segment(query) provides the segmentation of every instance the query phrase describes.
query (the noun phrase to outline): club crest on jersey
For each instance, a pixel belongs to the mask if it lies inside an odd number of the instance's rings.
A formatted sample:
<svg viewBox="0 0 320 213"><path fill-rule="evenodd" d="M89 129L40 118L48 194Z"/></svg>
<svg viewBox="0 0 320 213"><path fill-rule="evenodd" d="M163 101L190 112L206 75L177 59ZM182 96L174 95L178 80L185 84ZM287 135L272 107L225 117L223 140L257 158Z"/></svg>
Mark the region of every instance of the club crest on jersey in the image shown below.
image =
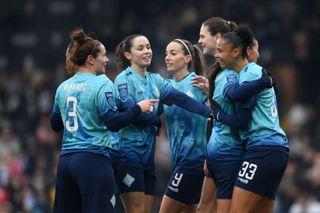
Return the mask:
<svg viewBox="0 0 320 213"><path fill-rule="evenodd" d="M231 75L227 75L227 82L230 83L236 83L237 81L237 75L233 74L229 74Z"/></svg>
<svg viewBox="0 0 320 213"><path fill-rule="evenodd" d="M111 92L106 92L105 95L107 102L110 107L114 109L116 106L115 101L113 95L113 93Z"/></svg>
<svg viewBox="0 0 320 213"><path fill-rule="evenodd" d="M127 97L128 95L128 89L127 84L120 84L119 86L118 84L118 89L120 96L121 99L123 99Z"/></svg>

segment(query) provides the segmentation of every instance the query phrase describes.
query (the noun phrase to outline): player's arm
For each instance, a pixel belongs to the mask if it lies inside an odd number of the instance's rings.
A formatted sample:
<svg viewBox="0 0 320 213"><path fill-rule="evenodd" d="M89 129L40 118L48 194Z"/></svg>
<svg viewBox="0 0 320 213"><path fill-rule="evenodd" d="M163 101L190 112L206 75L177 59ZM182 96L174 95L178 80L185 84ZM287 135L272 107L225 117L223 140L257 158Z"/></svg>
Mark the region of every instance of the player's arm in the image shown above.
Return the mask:
<svg viewBox="0 0 320 213"><path fill-rule="evenodd" d="M119 79L120 80L116 80L117 87L118 89L119 97L117 100L117 106L120 112L121 111L125 110L135 105L136 103L135 99L133 95L133 88L126 81ZM132 123L136 125L142 126L147 125L154 125L158 127L159 129L161 126L161 120L157 114L158 113L140 113L134 120Z"/></svg>
<svg viewBox="0 0 320 213"><path fill-rule="evenodd" d="M51 125L53 130L57 132L62 131L64 127L61 115L60 110L56 102L55 101L54 105L51 115Z"/></svg>
<svg viewBox="0 0 320 213"><path fill-rule="evenodd" d="M224 97L231 101L236 101L246 99L250 97L255 95L264 89L273 87L273 80L269 74L263 68L262 73L262 77L256 80L244 82L241 86L238 82L232 82L231 84L227 84L225 88L224 89Z"/></svg>
<svg viewBox="0 0 320 213"><path fill-rule="evenodd" d="M117 131L134 121L135 118L142 112L149 112L153 106L153 103L158 102L158 100L144 100L138 103L133 104L121 112L119 112L115 104L113 92L105 92L108 87L104 86L106 87L101 87L97 93L97 97L96 99L99 112L102 119L105 124L110 131Z"/></svg>
<svg viewBox="0 0 320 213"><path fill-rule="evenodd" d="M211 109L207 106L200 102L177 90L168 84L167 86L163 88L160 94L160 102L164 103L165 104L170 105L174 104L182 108L191 112L199 114L206 117L210 117L211 113Z"/></svg>
<svg viewBox="0 0 320 213"><path fill-rule="evenodd" d="M212 106L213 114L216 120L224 123L234 128L236 128L242 130L247 128L249 124L251 117L252 111L254 107L256 104L256 96L254 96L250 98L245 100L239 101L236 105L236 111L234 115L230 115L226 113L223 111L218 103L214 101L213 102Z"/></svg>
<svg viewBox="0 0 320 213"><path fill-rule="evenodd" d="M115 132L120 130L120 129L124 127L133 121L136 115L137 116L140 112L141 114L141 109L138 104L136 104L122 112L116 111L118 110L109 109L105 112L101 114L102 119L106 126L107 126L108 130Z"/></svg>

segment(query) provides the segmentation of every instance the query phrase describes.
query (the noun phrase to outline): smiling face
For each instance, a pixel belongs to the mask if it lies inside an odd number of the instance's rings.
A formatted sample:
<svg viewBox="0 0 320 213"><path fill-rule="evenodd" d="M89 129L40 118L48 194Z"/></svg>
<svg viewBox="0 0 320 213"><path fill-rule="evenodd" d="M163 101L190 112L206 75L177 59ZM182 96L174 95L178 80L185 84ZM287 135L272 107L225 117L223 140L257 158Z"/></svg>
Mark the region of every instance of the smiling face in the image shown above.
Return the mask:
<svg viewBox="0 0 320 213"><path fill-rule="evenodd" d="M202 47L203 51L203 54L208 55L214 56L216 49L216 39L217 35L211 35L211 32L210 34L208 26L204 25L202 25L200 30L198 44Z"/></svg>
<svg viewBox="0 0 320 213"><path fill-rule="evenodd" d="M124 53L126 58L131 62L131 66L136 66L144 69L144 68L148 67L151 63L152 55L152 51L151 46L148 39L144 36L136 36L132 41L132 46L130 50L130 52L126 52Z"/></svg>
<svg viewBox="0 0 320 213"><path fill-rule="evenodd" d="M106 55L106 50L103 44L100 44L98 48L99 48L99 51L96 57L93 61L94 70L95 70L97 74L100 74L105 73L105 69L106 65L109 60Z"/></svg>
<svg viewBox="0 0 320 213"><path fill-rule="evenodd" d="M188 68L188 64L191 60L191 56L189 55L185 55L182 44L178 42L173 41L168 44L166 50L166 54L165 61L167 66L167 70L170 72L177 72Z"/></svg>
<svg viewBox="0 0 320 213"><path fill-rule="evenodd" d="M235 48L232 47L232 44L221 38L220 37L217 41L217 50L215 54L215 57L217 61L220 65L223 70L223 68L227 68L231 69L234 67L235 61L239 55L239 49Z"/></svg>

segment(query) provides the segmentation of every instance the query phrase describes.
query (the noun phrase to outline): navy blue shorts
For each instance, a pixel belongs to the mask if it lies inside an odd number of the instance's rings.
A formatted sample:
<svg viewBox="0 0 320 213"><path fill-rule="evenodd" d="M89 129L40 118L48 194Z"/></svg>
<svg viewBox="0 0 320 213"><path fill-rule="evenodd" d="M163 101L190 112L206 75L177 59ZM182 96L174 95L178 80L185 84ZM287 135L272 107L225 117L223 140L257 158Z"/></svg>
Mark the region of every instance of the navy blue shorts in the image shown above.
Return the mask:
<svg viewBox="0 0 320 213"><path fill-rule="evenodd" d="M110 150L110 152L109 153L112 164L112 165L114 172L114 176L115 180L117 179L119 171L120 161L120 155L118 150ZM117 181L115 181L115 194L119 194L120 193L119 190L117 183Z"/></svg>
<svg viewBox="0 0 320 213"><path fill-rule="evenodd" d="M232 199L233 188L234 188L236 178L241 164L241 160L237 161L215 161L211 159L207 159L207 165L210 173L215 182L217 194L217 199Z"/></svg>
<svg viewBox="0 0 320 213"><path fill-rule="evenodd" d="M169 197L175 200L179 201L188 205L192 204L196 204L199 203L202 187L203 182L204 174L202 167L197 170L191 171L193 170L185 170L182 168L176 168L173 172L168 184L165 194Z"/></svg>
<svg viewBox="0 0 320 213"><path fill-rule="evenodd" d="M253 192L269 199L274 200L275 196L283 175L287 166L288 158L288 151L284 148L280 148L279 150L264 148L253 148L248 150L245 155L242 162L236 181L235 185L246 190Z"/></svg>
<svg viewBox="0 0 320 213"><path fill-rule="evenodd" d="M118 188L120 193L135 192L143 192L147 195L155 195L155 189L156 181L155 168L153 163L149 165L145 165L140 161L126 161L122 158L120 161L118 169L116 176L116 180Z"/></svg>
<svg viewBox="0 0 320 213"><path fill-rule="evenodd" d="M113 171L109 157L97 154L86 152L80 152L76 153L68 154L60 156L58 164L57 173L56 188L54 208L54 212L58 213L65 212L71 213L76 212L95 212L110 213L114 212L115 201L114 188L115 181Z"/></svg>

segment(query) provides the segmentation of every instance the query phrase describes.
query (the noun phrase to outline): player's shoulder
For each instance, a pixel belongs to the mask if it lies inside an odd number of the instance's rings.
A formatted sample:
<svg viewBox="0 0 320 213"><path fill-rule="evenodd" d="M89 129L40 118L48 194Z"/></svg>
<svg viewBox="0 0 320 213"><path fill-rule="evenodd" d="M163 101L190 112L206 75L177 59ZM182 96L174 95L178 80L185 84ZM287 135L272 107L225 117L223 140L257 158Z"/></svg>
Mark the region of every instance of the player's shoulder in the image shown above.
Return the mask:
<svg viewBox="0 0 320 213"><path fill-rule="evenodd" d="M118 81L122 79L128 79L133 76L134 73L132 72L134 72L131 67L127 67L127 68L120 72L115 79L115 81Z"/></svg>
<svg viewBox="0 0 320 213"><path fill-rule="evenodd" d="M149 72L146 73L150 78L155 79L159 79L163 80L164 79L159 73L147 71Z"/></svg>
<svg viewBox="0 0 320 213"><path fill-rule="evenodd" d="M236 71L229 69L225 69L227 68L223 69L218 73L216 80L217 82L221 81L225 82L224 81L228 83L233 83L238 81L238 75L239 75Z"/></svg>
<svg viewBox="0 0 320 213"><path fill-rule="evenodd" d="M264 69L259 65L253 62L251 62L247 64L244 69L244 72L252 73L254 74L258 74L260 75L261 74L261 70Z"/></svg>
<svg viewBox="0 0 320 213"><path fill-rule="evenodd" d="M235 71L231 69L229 69L225 68L221 70L221 73L224 75L228 75L232 74L238 76L238 72Z"/></svg>

